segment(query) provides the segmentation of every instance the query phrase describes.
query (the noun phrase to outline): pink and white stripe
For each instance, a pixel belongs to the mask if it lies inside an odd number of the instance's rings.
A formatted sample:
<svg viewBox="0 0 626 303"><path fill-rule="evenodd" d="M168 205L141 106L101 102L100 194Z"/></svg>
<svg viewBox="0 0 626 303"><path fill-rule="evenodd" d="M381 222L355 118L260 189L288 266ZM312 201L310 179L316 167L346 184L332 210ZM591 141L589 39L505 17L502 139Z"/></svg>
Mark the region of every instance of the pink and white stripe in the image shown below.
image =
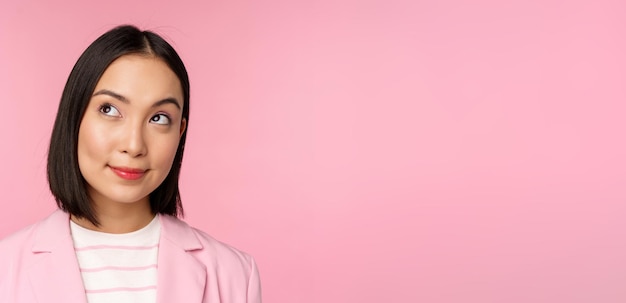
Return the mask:
<svg viewBox="0 0 626 303"><path fill-rule="evenodd" d="M134 302L156 302L158 244L160 233L160 228L158 216L149 225L137 231L126 234L109 234L92 231L73 224L71 228L75 246L75 250L87 297L89 303L112 302Z"/></svg>

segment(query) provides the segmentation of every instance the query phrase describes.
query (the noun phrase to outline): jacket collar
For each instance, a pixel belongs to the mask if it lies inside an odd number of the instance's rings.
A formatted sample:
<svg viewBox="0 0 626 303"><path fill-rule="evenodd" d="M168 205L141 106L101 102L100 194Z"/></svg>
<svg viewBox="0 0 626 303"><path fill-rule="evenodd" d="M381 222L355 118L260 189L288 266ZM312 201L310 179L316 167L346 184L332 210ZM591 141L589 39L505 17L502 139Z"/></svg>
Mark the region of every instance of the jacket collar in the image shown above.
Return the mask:
<svg viewBox="0 0 626 303"><path fill-rule="evenodd" d="M203 246L193 230L189 225L173 216L165 215L159 215L160 222L162 227L161 232L161 240L165 239L171 242L175 246L185 251L201 250Z"/></svg>
<svg viewBox="0 0 626 303"><path fill-rule="evenodd" d="M36 231L32 249L36 261L28 269L29 276L35 296L39 302L59 302L86 303L86 297L81 275L75 253L70 231L68 214L58 210L42 221Z"/></svg>
<svg viewBox="0 0 626 303"><path fill-rule="evenodd" d="M160 215L161 225L161 234L159 246L157 286L157 303L176 302L203 302L204 293L206 286L207 273L206 266L193 256L193 252L204 248L192 228L182 221L174 217L165 215Z"/></svg>
<svg viewBox="0 0 626 303"><path fill-rule="evenodd" d="M35 235L32 250L33 253L49 253L60 247L61 249L66 248L68 240L72 243L69 223L69 215L61 210L57 210L41 222L36 234Z"/></svg>
<svg viewBox="0 0 626 303"><path fill-rule="evenodd" d="M32 249L32 253L38 253L51 252L60 246L65 246L69 240L71 243L71 236L69 224L69 215L61 210L55 210L49 217L42 221L35 237ZM164 215L159 215L159 219L162 227L161 234L161 240L165 239L171 242L175 246L185 251L190 251L202 249L203 247L196 234L190 226L184 222L172 216ZM60 247L62 249L67 247Z"/></svg>
<svg viewBox="0 0 626 303"><path fill-rule="evenodd" d="M86 303L85 292L71 237L69 223L69 215L61 210L57 210L41 222L34 236L32 251L36 256L37 264L32 264L29 269L29 274L36 296L40 302L53 302ZM160 214L161 232L158 257L157 282L157 302L175 302L183 298L188 302L201 302L204 295L207 274L205 265L193 256L193 251L202 250L203 246L192 228L182 221L174 217Z"/></svg>

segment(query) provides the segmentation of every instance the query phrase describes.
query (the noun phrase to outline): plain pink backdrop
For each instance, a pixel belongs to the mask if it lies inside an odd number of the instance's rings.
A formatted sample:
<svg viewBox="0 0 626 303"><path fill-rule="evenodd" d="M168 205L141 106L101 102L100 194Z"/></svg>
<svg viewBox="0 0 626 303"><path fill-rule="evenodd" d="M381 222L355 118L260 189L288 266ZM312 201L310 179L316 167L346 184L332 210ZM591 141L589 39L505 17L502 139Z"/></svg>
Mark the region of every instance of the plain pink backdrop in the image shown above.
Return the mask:
<svg viewBox="0 0 626 303"><path fill-rule="evenodd" d="M55 207L45 180L46 150L60 95L73 64L90 41L117 24L130 23L159 32L173 42L189 69L192 84L191 115L182 178L182 194L188 222L255 256L261 271L265 302L626 302L626 118L626 5L619 1L358 1L338 0L300 1L9 1L0 3L0 101L2 117L0 238L49 214Z"/></svg>

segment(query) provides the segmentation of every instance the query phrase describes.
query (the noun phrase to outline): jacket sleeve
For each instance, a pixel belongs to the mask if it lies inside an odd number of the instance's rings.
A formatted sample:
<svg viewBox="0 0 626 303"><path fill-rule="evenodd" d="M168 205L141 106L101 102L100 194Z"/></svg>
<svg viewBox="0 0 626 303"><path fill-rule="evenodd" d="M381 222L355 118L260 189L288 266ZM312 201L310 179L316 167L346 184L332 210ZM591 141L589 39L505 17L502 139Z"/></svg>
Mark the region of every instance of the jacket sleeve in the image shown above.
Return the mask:
<svg viewBox="0 0 626 303"><path fill-rule="evenodd" d="M260 278L258 269L255 260L250 256L250 266L251 266L247 292L247 303L262 303L261 291Z"/></svg>

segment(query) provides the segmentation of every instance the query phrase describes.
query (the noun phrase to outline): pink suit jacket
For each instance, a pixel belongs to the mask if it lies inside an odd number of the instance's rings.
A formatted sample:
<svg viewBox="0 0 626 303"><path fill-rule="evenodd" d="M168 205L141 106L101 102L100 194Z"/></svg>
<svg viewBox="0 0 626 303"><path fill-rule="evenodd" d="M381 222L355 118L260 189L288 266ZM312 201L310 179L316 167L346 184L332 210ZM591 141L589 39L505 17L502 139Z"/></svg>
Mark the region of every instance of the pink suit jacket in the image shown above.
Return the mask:
<svg viewBox="0 0 626 303"><path fill-rule="evenodd" d="M218 241L172 216L160 215L161 233L158 256L157 303L181 302L190 303L198 302L207 303L261 303L260 279L256 265L252 257ZM64 303L86 303L86 296L70 233L68 214L58 210L47 218L0 241L0 302L5 303L29 302Z"/></svg>

